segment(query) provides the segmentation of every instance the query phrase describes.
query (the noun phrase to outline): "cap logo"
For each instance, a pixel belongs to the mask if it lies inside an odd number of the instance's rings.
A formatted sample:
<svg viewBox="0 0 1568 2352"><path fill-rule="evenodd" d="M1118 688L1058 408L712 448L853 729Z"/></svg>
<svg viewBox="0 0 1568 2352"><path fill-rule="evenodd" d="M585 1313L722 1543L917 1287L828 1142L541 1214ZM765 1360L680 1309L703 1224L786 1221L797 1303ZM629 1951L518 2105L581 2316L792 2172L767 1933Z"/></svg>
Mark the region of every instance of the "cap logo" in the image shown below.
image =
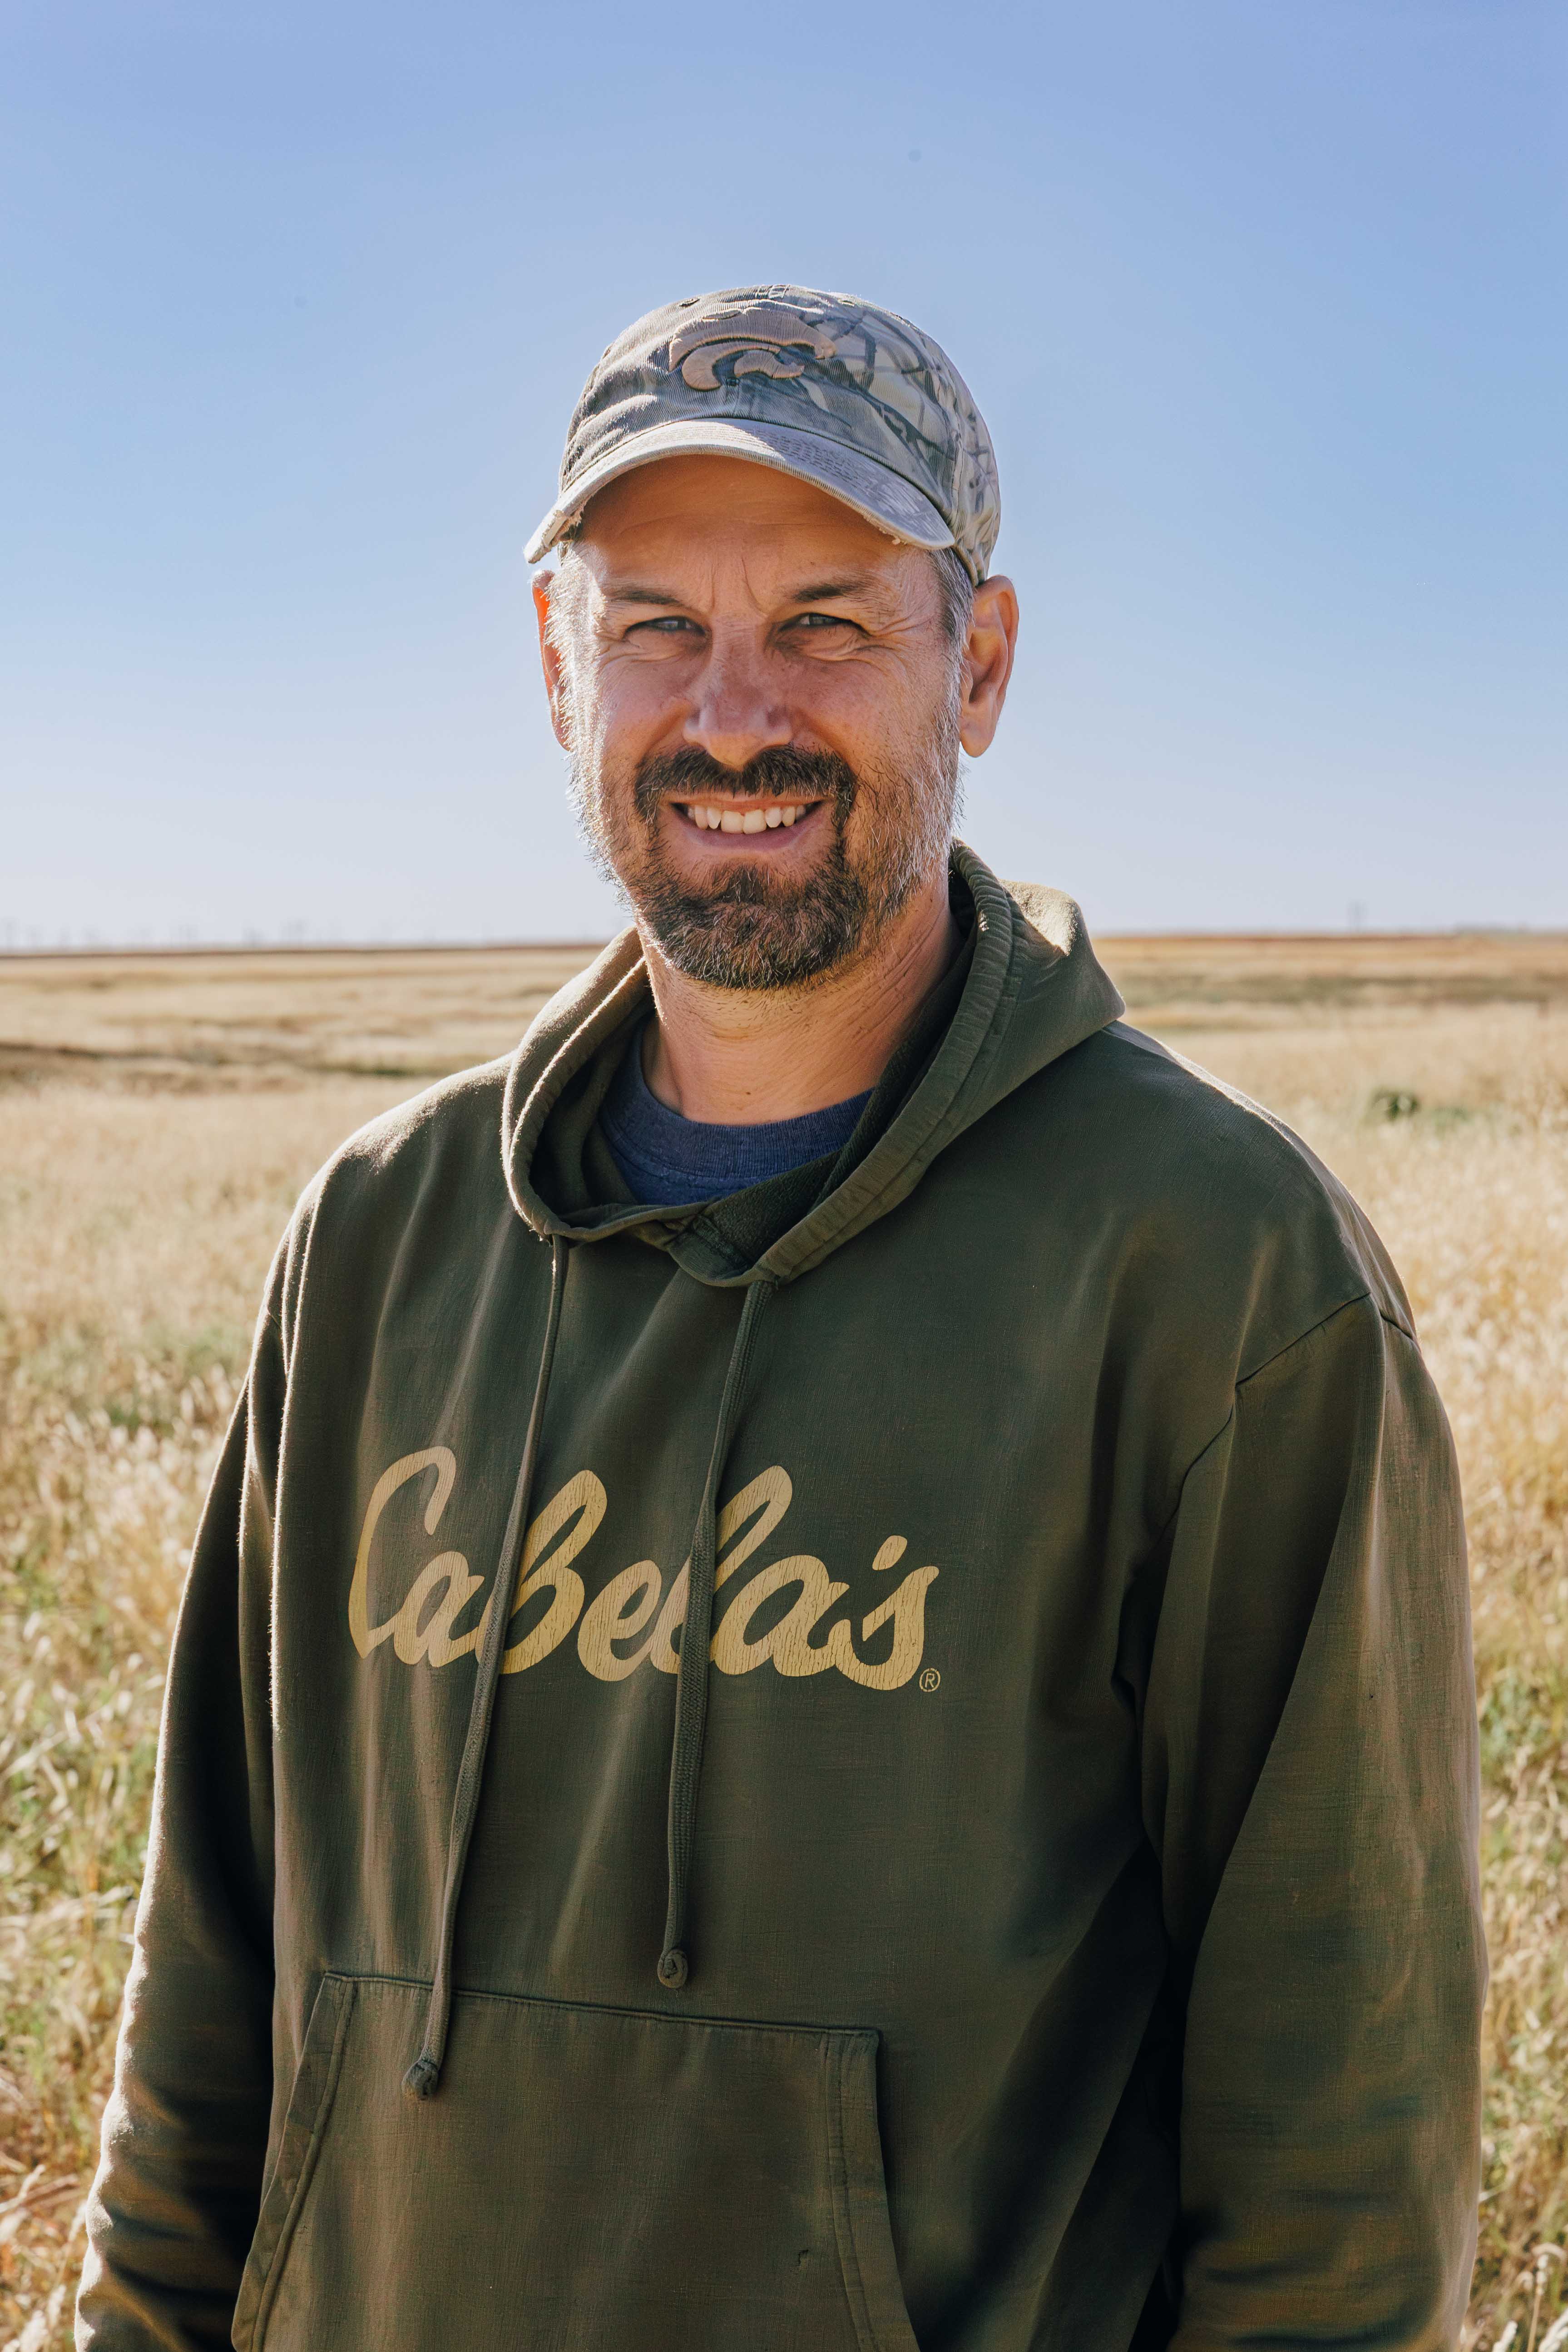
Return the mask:
<svg viewBox="0 0 1568 2352"><path fill-rule="evenodd" d="M689 389L719 390L718 362L732 360L732 375L760 374L784 381L804 373L805 358L796 354L801 346L821 362L834 359L837 349L832 337L802 320L797 313L780 308L762 306L691 324L672 339L668 348L668 368L679 370Z"/></svg>

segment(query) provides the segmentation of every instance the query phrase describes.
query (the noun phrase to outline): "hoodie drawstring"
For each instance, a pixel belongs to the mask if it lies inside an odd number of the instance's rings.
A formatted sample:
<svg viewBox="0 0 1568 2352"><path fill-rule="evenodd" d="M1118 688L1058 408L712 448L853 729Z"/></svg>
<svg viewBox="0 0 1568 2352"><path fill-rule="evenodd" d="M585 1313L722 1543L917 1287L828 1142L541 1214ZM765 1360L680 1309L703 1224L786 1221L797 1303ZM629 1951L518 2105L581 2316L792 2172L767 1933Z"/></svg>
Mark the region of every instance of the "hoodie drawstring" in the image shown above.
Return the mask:
<svg viewBox="0 0 1568 2352"><path fill-rule="evenodd" d="M757 1326L773 1283L761 1276L748 1287L726 1377L708 1472L692 1542L687 1598L681 1633L668 1792L668 1904L662 1951L656 1969L659 1983L670 1991L685 1986L690 1970L686 1937L689 1885L706 1719L716 1561L716 1496Z"/></svg>
<svg viewBox="0 0 1568 2352"><path fill-rule="evenodd" d="M525 1442L478 1659L474 1692L454 1798L435 1973L426 2008L422 2050L404 2077L404 2090L415 2102L430 2098L439 2087L450 2016L452 1957L458 1906L478 1808L518 1565L523 1543L544 1411L560 1325L570 1244L561 1235L552 1236L551 1291L545 1334Z"/></svg>

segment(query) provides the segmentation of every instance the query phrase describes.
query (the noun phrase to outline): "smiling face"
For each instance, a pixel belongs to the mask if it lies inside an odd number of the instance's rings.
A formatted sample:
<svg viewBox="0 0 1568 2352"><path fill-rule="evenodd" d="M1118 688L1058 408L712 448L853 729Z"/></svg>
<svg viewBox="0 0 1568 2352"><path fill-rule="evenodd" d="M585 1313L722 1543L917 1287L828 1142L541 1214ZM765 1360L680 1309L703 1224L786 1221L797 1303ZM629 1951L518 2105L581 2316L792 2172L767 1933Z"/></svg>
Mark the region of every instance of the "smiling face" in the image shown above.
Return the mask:
<svg viewBox="0 0 1568 2352"><path fill-rule="evenodd" d="M951 635L936 566L925 552L899 545L826 493L755 463L707 457L660 460L625 476L595 499L552 584L540 586L546 673L558 734L572 756L577 800L592 843L630 900L645 935L679 971L715 986L750 990L802 987L871 948L921 886L943 870L955 801L966 652Z"/></svg>

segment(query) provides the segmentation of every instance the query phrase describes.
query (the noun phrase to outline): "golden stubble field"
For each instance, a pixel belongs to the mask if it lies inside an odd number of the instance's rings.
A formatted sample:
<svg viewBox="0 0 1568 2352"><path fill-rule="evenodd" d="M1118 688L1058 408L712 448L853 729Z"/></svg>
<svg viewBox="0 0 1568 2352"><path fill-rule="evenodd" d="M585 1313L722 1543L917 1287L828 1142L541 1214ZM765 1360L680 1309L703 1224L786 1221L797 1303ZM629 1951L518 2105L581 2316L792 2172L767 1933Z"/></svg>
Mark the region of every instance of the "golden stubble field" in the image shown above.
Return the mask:
<svg viewBox="0 0 1568 2352"><path fill-rule="evenodd" d="M264 1267L301 1183L347 1131L439 1074L506 1049L586 949L0 959L0 2352L53 2352L68 2344L82 2216L141 1863L166 1643L201 1493L240 1377ZM1102 948L1139 1023L1283 1114L1360 1194L1400 1263L1458 1435L1473 1547L1491 1991L1480 2259L1468 2342L1516 2352L1560 2352L1568 2340L1568 938L1115 939Z"/></svg>

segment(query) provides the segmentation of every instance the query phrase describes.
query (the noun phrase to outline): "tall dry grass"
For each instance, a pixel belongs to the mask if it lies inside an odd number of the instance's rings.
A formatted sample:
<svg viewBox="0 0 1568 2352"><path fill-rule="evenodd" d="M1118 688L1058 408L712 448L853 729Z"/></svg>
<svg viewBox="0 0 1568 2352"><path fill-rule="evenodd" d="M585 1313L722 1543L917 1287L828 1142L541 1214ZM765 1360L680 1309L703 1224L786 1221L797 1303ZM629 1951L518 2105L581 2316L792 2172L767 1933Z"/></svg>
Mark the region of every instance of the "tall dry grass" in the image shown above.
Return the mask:
<svg viewBox="0 0 1568 2352"><path fill-rule="evenodd" d="M142 1849L168 1630L199 1499L243 1365L255 1300L271 1247L301 1181L340 1137L408 1087L341 1078L255 1091L123 1093L51 1080L0 1095L0 2352L54 2352L68 2344L71 2290ZM1562 2352L1568 2340L1568 1016L1523 1009L1362 1011L1274 1005L1265 1026L1213 1002L1160 1023L1173 1044L1279 1109L1359 1192L1401 1265L1460 1446L1474 1554L1488 1916L1493 1962L1481 2240L1469 2341L1523 2352Z"/></svg>
<svg viewBox="0 0 1568 2352"><path fill-rule="evenodd" d="M1453 1424L1463 1471L1470 1546L1483 1779L1483 1869L1492 1979L1488 2010L1488 2093L1479 2246L1471 2326L1489 2343L1515 2325L1520 2352L1568 2313L1568 1013L1495 1011L1357 1028L1172 1040L1282 1111L1351 1185L1384 1237L1407 1284L1423 1344ZM1552 2351L1568 2343L1568 2319Z"/></svg>
<svg viewBox="0 0 1568 2352"><path fill-rule="evenodd" d="M143 1846L167 1642L199 1501L242 1373L260 1276L303 1178L345 1132L398 1091L358 1086L294 1094L140 1096L65 1087L0 1093L0 2343L10 2352L51 2352L68 2344L83 2199L107 2074Z"/></svg>

